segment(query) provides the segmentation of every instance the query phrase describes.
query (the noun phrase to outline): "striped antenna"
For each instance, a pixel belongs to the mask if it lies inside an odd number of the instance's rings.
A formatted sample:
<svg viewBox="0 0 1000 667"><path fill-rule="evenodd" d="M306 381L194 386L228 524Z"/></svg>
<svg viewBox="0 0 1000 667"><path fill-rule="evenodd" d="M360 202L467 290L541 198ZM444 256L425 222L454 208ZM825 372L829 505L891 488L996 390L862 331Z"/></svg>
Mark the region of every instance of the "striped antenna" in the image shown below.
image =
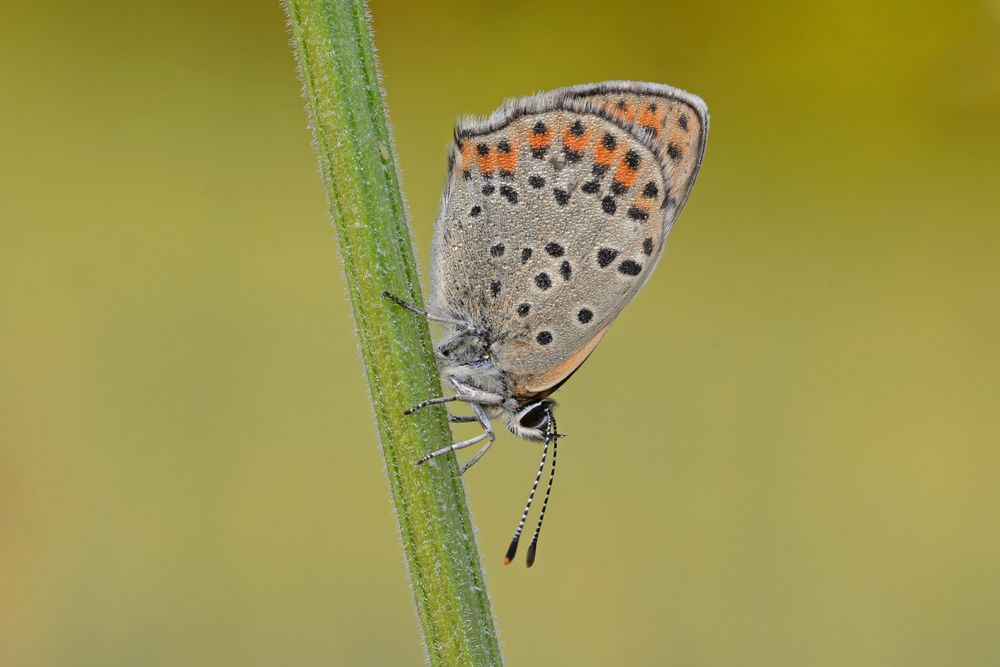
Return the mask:
<svg viewBox="0 0 1000 667"><path fill-rule="evenodd" d="M547 434L543 448L541 459L527 502L504 559L505 566L511 562L516 554L518 544L540 480L547 459L548 449L550 439Z"/></svg>
<svg viewBox="0 0 1000 667"><path fill-rule="evenodd" d="M531 567L534 563L537 544L548 504L553 483L556 468L557 450L557 444L560 436L557 431L556 424L551 408L548 412L548 423L549 427L547 435L547 442L551 440L552 446L552 461L550 470L550 474L537 525L526 555L526 566Z"/></svg>

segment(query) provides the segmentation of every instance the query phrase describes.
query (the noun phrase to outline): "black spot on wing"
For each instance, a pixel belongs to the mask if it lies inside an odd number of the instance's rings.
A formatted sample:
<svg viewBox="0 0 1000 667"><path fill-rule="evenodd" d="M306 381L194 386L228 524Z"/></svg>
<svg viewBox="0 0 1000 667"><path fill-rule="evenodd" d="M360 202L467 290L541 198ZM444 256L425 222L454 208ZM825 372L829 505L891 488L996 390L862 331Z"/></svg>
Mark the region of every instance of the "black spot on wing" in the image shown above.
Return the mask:
<svg viewBox="0 0 1000 667"><path fill-rule="evenodd" d="M648 215L647 211L637 207L630 207L627 212L628 217L633 220L639 221L643 221L648 219Z"/></svg>
<svg viewBox="0 0 1000 667"><path fill-rule="evenodd" d="M632 276L638 275L642 271L642 266L636 262L630 259L625 259L618 267L619 272L625 275Z"/></svg>
<svg viewBox="0 0 1000 667"><path fill-rule="evenodd" d="M597 257L598 263L601 268L604 268L610 265L618 255L620 251L608 248L602 248L598 250Z"/></svg>
<svg viewBox="0 0 1000 667"><path fill-rule="evenodd" d="M583 153L579 151L576 151L564 146L563 153L567 161L573 163L579 162L583 158Z"/></svg>

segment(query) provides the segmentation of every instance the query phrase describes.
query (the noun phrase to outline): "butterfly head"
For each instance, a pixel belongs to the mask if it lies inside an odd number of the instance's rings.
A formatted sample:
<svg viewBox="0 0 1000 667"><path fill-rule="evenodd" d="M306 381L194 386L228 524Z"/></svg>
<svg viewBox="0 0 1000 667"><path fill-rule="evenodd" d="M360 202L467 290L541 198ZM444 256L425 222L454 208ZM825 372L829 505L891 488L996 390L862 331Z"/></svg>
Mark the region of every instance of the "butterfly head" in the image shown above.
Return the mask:
<svg viewBox="0 0 1000 667"><path fill-rule="evenodd" d="M520 405L516 411L505 412L504 416L510 432L519 437L532 440L545 440L550 432L550 423L552 419L552 412L556 404L553 400L547 399L534 400Z"/></svg>

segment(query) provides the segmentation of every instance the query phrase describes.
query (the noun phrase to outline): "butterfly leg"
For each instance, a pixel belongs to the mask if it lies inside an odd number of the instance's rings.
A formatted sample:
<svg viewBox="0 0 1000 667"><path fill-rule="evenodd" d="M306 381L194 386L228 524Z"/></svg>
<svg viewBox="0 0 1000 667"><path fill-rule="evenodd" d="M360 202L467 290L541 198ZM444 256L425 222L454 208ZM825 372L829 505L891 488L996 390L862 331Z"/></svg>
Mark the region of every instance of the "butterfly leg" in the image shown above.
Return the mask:
<svg viewBox="0 0 1000 667"><path fill-rule="evenodd" d="M416 465L420 465L436 457L471 446L489 437L492 441L493 436L492 432L484 432L484 433L464 441L457 442L445 447L426 454L416 461Z"/></svg>
<svg viewBox="0 0 1000 667"><path fill-rule="evenodd" d="M502 397L498 396L481 395L465 396L453 395L455 396L438 397L427 399L416 404L403 412L406 416L414 413L431 405L439 404L458 401L470 403L474 405L500 405L503 401Z"/></svg>
<svg viewBox="0 0 1000 667"><path fill-rule="evenodd" d="M449 413L448 416L448 421L451 423L465 423L481 421L476 416L456 415Z"/></svg>
<svg viewBox="0 0 1000 667"><path fill-rule="evenodd" d="M459 474L463 474L482 458L489 449L495 440L495 436L489 419L478 405L472 405L477 417L484 428L487 439L486 443L472 458L460 465Z"/></svg>
<svg viewBox="0 0 1000 667"><path fill-rule="evenodd" d="M383 296L401 307L427 319L438 323L454 325L460 329L475 333L480 333L480 328L461 320L433 314L425 310L411 304L401 299L388 291L383 291Z"/></svg>

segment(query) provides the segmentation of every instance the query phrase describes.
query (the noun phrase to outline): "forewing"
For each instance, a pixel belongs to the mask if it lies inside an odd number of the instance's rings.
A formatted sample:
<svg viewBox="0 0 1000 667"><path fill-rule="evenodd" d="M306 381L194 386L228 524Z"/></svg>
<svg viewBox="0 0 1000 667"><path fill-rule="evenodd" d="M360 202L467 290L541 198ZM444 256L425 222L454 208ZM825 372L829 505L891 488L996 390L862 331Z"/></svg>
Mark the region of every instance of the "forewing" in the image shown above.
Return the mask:
<svg viewBox="0 0 1000 667"><path fill-rule="evenodd" d="M460 124L450 162L449 183L435 232L432 269L435 308L486 327L494 335L494 362L512 378L514 395L526 397L546 393L570 374L586 357L614 319L647 279L659 257L678 204L671 187L669 172L649 135L607 111L604 99L590 100L559 93L510 102L486 122Z"/></svg>

